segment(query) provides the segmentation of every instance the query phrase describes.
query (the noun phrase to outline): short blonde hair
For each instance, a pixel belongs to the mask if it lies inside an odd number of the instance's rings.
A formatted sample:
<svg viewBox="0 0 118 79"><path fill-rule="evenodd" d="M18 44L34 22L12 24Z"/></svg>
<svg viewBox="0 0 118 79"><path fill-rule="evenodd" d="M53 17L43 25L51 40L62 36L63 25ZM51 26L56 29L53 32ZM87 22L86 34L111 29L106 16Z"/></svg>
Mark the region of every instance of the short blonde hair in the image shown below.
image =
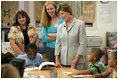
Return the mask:
<svg viewBox="0 0 118 79"><path fill-rule="evenodd" d="M20 75L18 70L11 64L4 64L2 65L1 66L1 78L20 78Z"/></svg>
<svg viewBox="0 0 118 79"><path fill-rule="evenodd" d="M46 6L50 4L52 4L55 8L55 12L58 17L58 14L56 12L57 6L55 2L53 1L47 1L44 6L43 9L41 19L41 25L47 28L50 24L51 17L49 16L46 10Z"/></svg>

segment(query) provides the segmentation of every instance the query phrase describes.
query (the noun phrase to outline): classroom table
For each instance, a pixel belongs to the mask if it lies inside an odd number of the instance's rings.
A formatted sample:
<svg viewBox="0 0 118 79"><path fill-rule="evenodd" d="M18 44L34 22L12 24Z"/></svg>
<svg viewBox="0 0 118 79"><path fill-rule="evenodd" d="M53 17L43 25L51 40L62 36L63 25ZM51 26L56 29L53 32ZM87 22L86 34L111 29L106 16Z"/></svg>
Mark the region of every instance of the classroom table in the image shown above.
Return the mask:
<svg viewBox="0 0 118 79"><path fill-rule="evenodd" d="M75 72L79 71L70 67L63 67L59 68L53 67L45 67L47 68L43 68L42 70L37 69L31 70L29 71L31 72L37 77L41 77L39 76L42 75L46 78L50 78L50 70L57 70L58 72L57 78L73 78L69 76L63 74L63 72ZM24 71L27 72L28 72L28 71Z"/></svg>

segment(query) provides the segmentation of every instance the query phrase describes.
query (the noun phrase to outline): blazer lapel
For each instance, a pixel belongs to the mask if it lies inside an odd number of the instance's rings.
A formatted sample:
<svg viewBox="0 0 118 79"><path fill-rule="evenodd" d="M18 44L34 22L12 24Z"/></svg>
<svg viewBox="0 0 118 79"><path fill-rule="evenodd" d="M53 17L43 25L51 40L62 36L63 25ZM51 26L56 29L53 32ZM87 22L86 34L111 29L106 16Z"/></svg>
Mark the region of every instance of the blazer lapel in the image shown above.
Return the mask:
<svg viewBox="0 0 118 79"><path fill-rule="evenodd" d="M70 31L73 27L76 21L74 17L73 21L70 26L68 31Z"/></svg>

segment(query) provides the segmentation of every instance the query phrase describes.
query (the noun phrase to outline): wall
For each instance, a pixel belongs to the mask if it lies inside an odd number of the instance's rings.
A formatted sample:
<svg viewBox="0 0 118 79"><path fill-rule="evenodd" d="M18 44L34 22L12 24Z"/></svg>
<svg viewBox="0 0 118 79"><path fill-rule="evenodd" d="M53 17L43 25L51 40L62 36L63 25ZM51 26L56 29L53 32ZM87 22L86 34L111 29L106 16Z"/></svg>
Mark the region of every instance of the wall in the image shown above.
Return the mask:
<svg viewBox="0 0 118 79"><path fill-rule="evenodd" d="M106 32L117 32L117 2L115 1L110 1L109 3L105 4L103 4L99 2L97 2L96 9L96 20L94 24L94 27L96 28L91 29L87 29L87 35L100 36L103 38L103 47L107 46L106 45Z"/></svg>

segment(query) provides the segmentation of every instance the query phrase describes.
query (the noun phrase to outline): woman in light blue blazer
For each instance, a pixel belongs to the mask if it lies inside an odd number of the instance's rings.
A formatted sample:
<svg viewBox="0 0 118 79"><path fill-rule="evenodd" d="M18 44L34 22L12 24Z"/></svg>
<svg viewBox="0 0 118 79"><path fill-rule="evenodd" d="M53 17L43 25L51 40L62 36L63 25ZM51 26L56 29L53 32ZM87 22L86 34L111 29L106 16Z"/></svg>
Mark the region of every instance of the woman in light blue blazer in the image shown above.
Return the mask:
<svg viewBox="0 0 118 79"><path fill-rule="evenodd" d="M47 1L44 6L43 9L41 21L41 25L43 26L42 29L42 38L43 42L45 42L47 47L46 48L46 58L51 62L55 62L55 54L54 56L55 46L57 33L57 29L60 23L61 24L63 22L64 22L62 18L60 18L56 12L56 10L57 6L55 2L51 1Z"/></svg>
<svg viewBox="0 0 118 79"><path fill-rule="evenodd" d="M58 11L60 16L65 22L60 25L57 32L57 36L56 43L55 51L56 59L55 57L56 67L58 67L65 66L73 68L80 70L82 70L84 61L84 55L86 55L87 51L87 43L86 34L85 27L85 23L79 20L78 20L72 16L72 12L70 7L67 3L63 2L64 3L60 3L58 6Z"/></svg>

